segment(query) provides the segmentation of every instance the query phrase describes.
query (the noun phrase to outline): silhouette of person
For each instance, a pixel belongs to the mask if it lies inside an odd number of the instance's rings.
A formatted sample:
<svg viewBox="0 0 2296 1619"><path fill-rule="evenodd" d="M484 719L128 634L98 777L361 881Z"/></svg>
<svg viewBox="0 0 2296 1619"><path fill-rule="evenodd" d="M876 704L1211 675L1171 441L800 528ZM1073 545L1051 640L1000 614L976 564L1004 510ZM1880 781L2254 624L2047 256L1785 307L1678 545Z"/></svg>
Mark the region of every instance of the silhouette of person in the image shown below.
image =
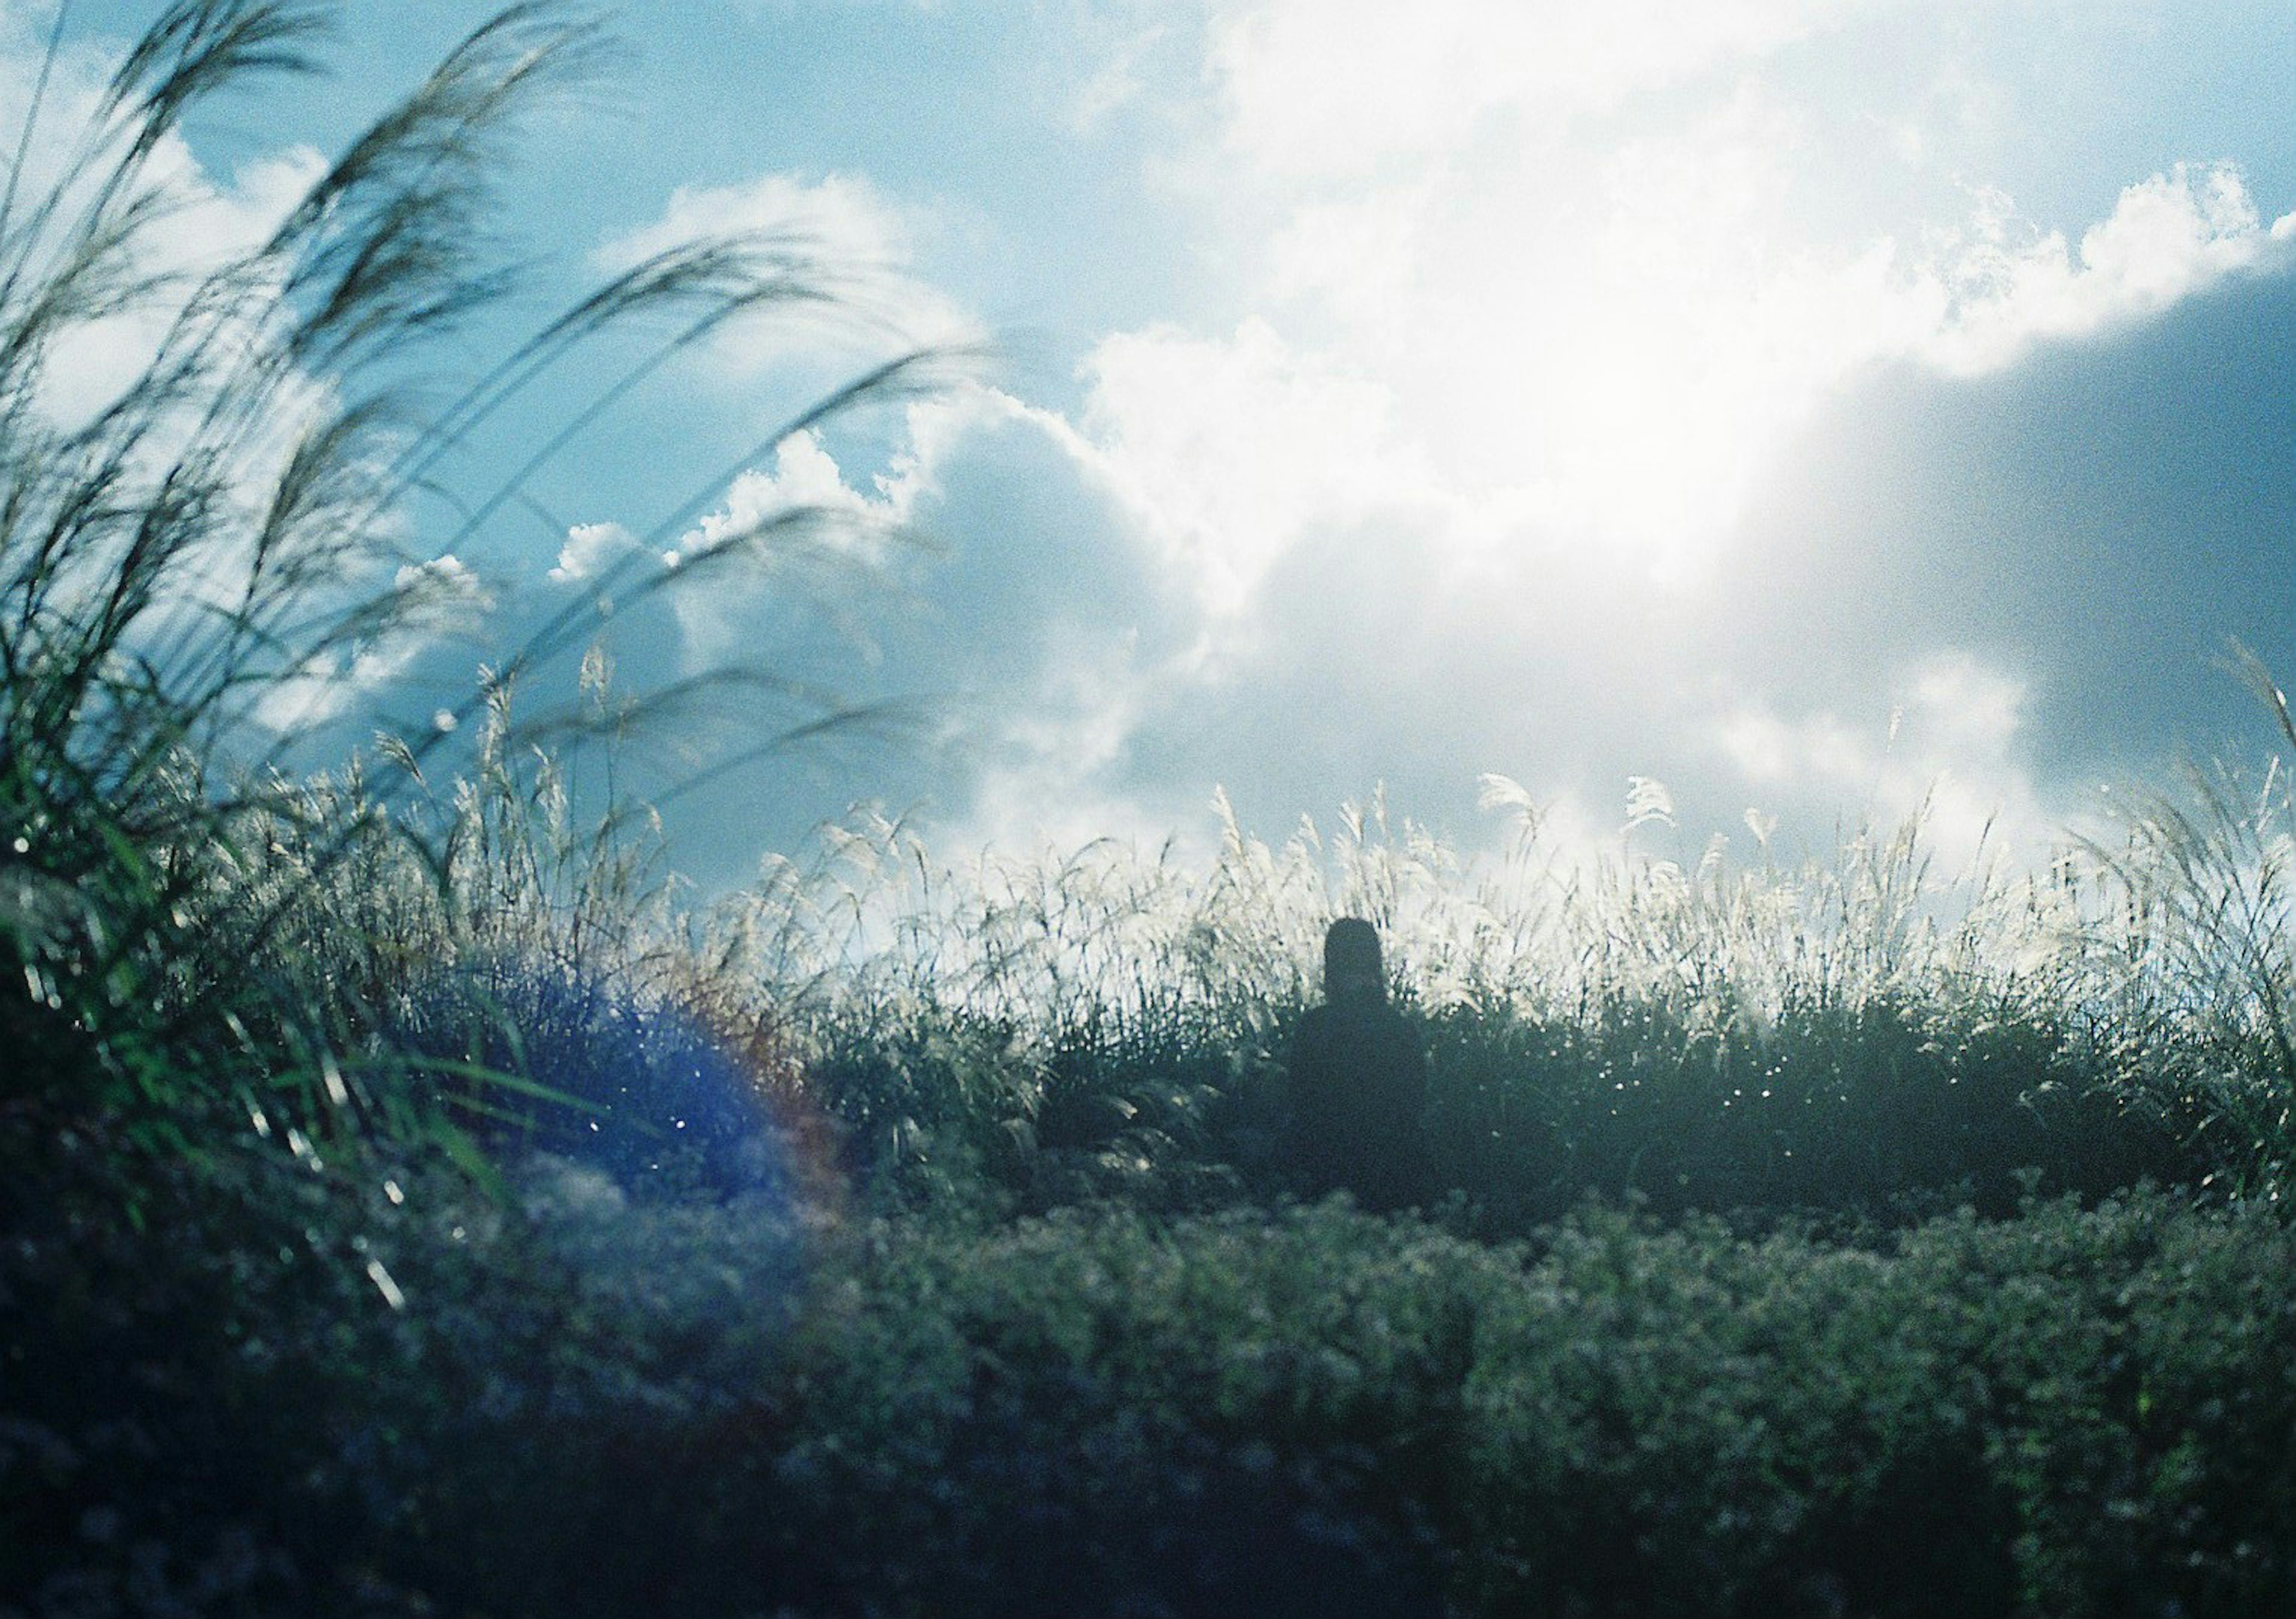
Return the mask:
<svg viewBox="0 0 2296 1619"><path fill-rule="evenodd" d="M1345 1187L1367 1208L1388 1211L1413 1203L1421 1194L1425 1169L1423 1119L1426 1089L1426 1059L1415 1030L1389 1004L1378 935L1371 922L1347 917L1331 924L1324 943L1325 1003L1304 1013L1292 1036L1287 1075L1290 1108L1289 1158L1298 1182L1311 1198Z"/></svg>

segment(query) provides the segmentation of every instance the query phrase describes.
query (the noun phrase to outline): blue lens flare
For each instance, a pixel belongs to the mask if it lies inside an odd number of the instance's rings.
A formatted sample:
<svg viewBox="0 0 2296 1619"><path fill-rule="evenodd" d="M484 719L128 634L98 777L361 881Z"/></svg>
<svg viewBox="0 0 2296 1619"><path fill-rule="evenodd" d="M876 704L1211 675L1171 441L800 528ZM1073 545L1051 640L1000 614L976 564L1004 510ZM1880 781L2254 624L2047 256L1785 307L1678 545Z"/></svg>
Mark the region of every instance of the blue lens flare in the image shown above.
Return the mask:
<svg viewBox="0 0 2296 1619"><path fill-rule="evenodd" d="M433 1065L439 1096L461 1123L498 1150L551 1152L602 1171L634 1196L766 1197L786 1207L798 1195L791 1139L758 1055L719 1035L704 1018L670 994L627 985L595 969L501 955L458 964L428 977L401 1004L389 1034L400 1051Z"/></svg>

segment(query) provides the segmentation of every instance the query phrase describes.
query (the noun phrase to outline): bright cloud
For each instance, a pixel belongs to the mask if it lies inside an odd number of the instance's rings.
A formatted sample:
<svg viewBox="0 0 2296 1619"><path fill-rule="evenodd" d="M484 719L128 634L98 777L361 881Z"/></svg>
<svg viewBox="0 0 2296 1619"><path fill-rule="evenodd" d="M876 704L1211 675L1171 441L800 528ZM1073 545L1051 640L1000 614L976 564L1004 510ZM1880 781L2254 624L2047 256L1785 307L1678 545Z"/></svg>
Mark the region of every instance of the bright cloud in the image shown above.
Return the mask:
<svg viewBox="0 0 2296 1619"><path fill-rule="evenodd" d="M1598 7L1526 5L1516 0L1470 0L1405 7L1374 0L1260 0L1223 7L1214 30L1210 61L1227 97L1230 143L1264 169L1313 177L1355 175L1389 160L1445 156L1472 135L1479 122L1503 111L1546 126L1607 108L1632 94L1687 80L1847 20L1869 5L1816 0L1625 0Z"/></svg>
<svg viewBox="0 0 2296 1619"><path fill-rule="evenodd" d="M349 650L330 650L306 659L286 677L266 684L253 715L257 723L283 736L303 732L349 715L403 679L442 636L471 631L496 605L495 594L459 557L450 553L398 568L393 579L399 610L385 631Z"/></svg>
<svg viewBox="0 0 2296 1619"><path fill-rule="evenodd" d="M901 346L958 345L978 341L980 328L955 301L908 272L926 215L901 206L862 176L833 173L816 181L778 172L726 186L677 188L657 219L611 239L598 250L597 261L607 271L620 271L676 247L714 239L742 238L788 256L816 284L836 296L837 304L768 306L720 334L716 351L726 364L749 373L789 357L793 344L816 347L826 336L865 326Z"/></svg>
<svg viewBox="0 0 2296 1619"><path fill-rule="evenodd" d="M170 131L143 159L140 184L166 205L152 210L142 225L134 271L165 284L134 305L94 311L64 331L46 358L40 403L61 422L81 423L120 395L143 372L191 295L198 278L257 249L269 237L324 171L324 160L315 149L299 144L255 158L227 176L204 168L179 132ZM115 63L102 49L70 43L49 65L34 119L35 91L46 56L45 39L34 37L20 16L0 16L0 128L9 132L9 161L19 161L12 227L20 234L46 198L57 198L48 228L32 246L31 265L54 264L67 249L65 234L98 192L123 146L115 139L108 147L91 140Z"/></svg>
<svg viewBox="0 0 2296 1619"><path fill-rule="evenodd" d="M2236 274L2284 268L2296 258L2296 214L2284 215L2266 228L2238 171L2227 165L2179 167L2125 189L2109 217L2082 233L2077 250L2054 231L2013 246L2007 199L1990 197L1972 222L1970 241L1950 248L1929 274L1940 307L1939 321L1919 348L1923 356L1950 372L1969 373L1997 370L2017 360L2038 339L2085 337L2161 311Z"/></svg>
<svg viewBox="0 0 2296 1619"><path fill-rule="evenodd" d="M1458 776L1534 758L1532 790L1554 811L1607 802L1620 781L1687 752L1757 806L1822 829L1844 801L1890 817L1924 805L1943 859L2046 830L2028 681L1995 657L1939 651L1909 625L1839 700L1737 699L1786 648L1734 647L1698 608L1725 578L1747 502L1830 399L1883 365L1961 378L2009 369L2039 344L2104 337L2236 277L2290 263L2296 216L2269 224L2230 165L2183 165L2128 184L2104 216L2066 230L2036 224L2001 192L1936 179L2005 116L2005 102L1959 64L1923 66L1854 133L1769 68L1786 49L1844 39L1891 4L1636 3L1578 19L1486 0L1415 7L1267 0L1218 8L1206 49L1218 102L1218 213L1247 273L1233 324L1153 324L1100 338L1080 368L1086 397L1071 421L1038 420L1084 478L1115 494L1145 556L1194 603L1194 650L1115 665L1098 698L1103 726L1060 733L1116 779L1136 754L1258 781L1261 802L1316 773L1359 793L1382 776L1426 779L1443 753ZM1016 760L1006 784L1053 779Z"/></svg>
<svg viewBox="0 0 2296 1619"><path fill-rule="evenodd" d="M1762 819L1779 807L1800 809L1829 802L1851 806L1874 824L1890 825L1918 813L1943 876L1964 871L1982 855L2018 848L2030 856L2042 854L2063 821L2045 805L2022 755L2029 693L2025 680L1965 655L1945 653L1902 672L1890 685L1894 701L1886 713L1848 714L1827 708L1785 715L1764 702L1742 702L1711 721L1710 744L1733 767L1753 800L1749 819Z"/></svg>
<svg viewBox="0 0 2296 1619"><path fill-rule="evenodd" d="M361 650L348 657L332 650L310 658L288 677L266 683L252 715L256 723L282 736L296 735L348 715L359 702L404 675L414 658L414 648L403 644L390 649Z"/></svg>
<svg viewBox="0 0 2296 1619"><path fill-rule="evenodd" d="M117 110L102 122L119 46L65 37L51 56L45 20L33 31L20 7L0 12L0 127L10 131L9 242L23 301L54 289L95 209L135 220L108 286L47 334L33 373L32 404L60 428L82 428L149 377L170 336L192 312L211 359L186 387L176 383L122 468L128 481L111 494L129 504L197 453L202 477L217 474L238 521L217 512L135 632L156 643L192 644L241 606L257 567L255 530L304 437L340 408L333 380L302 372L275 372L279 334L264 331L284 268L257 258L328 167L318 150L299 143L250 157L228 174L206 165L178 127L168 129L122 171L135 120ZM388 631L354 650L307 658L286 679L263 686L254 718L278 730L323 724L403 675L435 636L467 628L494 603L460 559L447 555L400 569L394 581L401 611ZM313 624L375 585L371 552L347 556L340 592L319 587ZM376 529L396 527L388 513L373 520Z"/></svg>
<svg viewBox="0 0 2296 1619"><path fill-rule="evenodd" d="M1219 172L1240 218L1277 222L1257 249L1260 304L1225 336L1163 325L1104 338L1086 364L1093 395L1080 426L1138 503L1168 560L1227 610L1314 525L1354 524L1406 503L1430 559L1487 556L1494 548L1688 590L1718 565L1750 494L1821 404L1873 366L1907 362L1964 376L2012 365L2037 342L2087 337L2162 311L2232 275L2291 263L2296 214L2267 226L2231 166L2179 167L2135 184L2076 241L2026 221L1998 191L1957 191L1958 214L1883 193L1871 176L1901 163L1907 125L1867 129L1868 167L1844 159L1845 131L1763 70L1784 47L1842 34L1885 5L1823 5L1803 0L1644 1L1589 12L1472 0L1404 9L1360 0L1259 0L1223 9L1207 46L1224 108L1223 141L1251 164ZM1827 217L1809 203L1825 191L1856 198ZM1935 90L1908 84L1902 95L1917 106Z"/></svg>
<svg viewBox="0 0 2296 1619"><path fill-rule="evenodd" d="M873 481L807 439L742 482L713 522L728 530L789 502L943 532L967 557L915 574L944 623L886 634L905 687L980 697L947 824L992 840L1169 823L1177 792L1224 781L1248 812L1288 815L1390 784L1402 804L1456 805L1482 771L1515 773L1554 827L1607 828L1630 777L1674 784L1686 837L1753 809L1805 845L1858 810L1887 821L1924 806L1941 865L2014 841L2038 847L2062 810L2036 761L2062 746L2044 632L1963 611L1950 581L1918 580L1920 544L1869 566L1816 502L1808 534L1761 534L1790 453L1826 431L1827 408L1887 368L1915 388L2011 372L2039 346L2107 339L2239 276L2276 273L2296 253L2296 216L2274 224L2229 164L2090 174L2078 203L2019 208L1995 159L2005 144L2047 138L2018 94L1904 0L1628 0L1594 11L1493 0L1213 0L1194 71L1171 71L1185 20L1122 29L1050 116L1081 143L1149 132L1167 143L1140 158L1155 203L1185 214L1214 291L1180 316L1158 307L1083 339L1076 402L1060 412L980 388L911 411L906 446ZM812 213L847 254L911 276L920 219L869 183L779 178L680 197L619 250ZM729 652L757 634L769 590L696 592L679 610L689 653ZM1827 582L1799 619L1749 601L1788 593L1759 569ZM1005 446L993 496L967 470L989 438Z"/></svg>
<svg viewBox="0 0 2296 1619"><path fill-rule="evenodd" d="M407 623L429 627L465 627L495 607L495 594L459 557L447 553L422 563L404 565L396 571L394 582Z"/></svg>
<svg viewBox="0 0 2296 1619"><path fill-rule="evenodd" d="M1227 339L1197 339L1168 328L1116 336L1101 342L1086 364L1092 388L1081 434L1097 451L1100 467L1137 511L1177 576L1189 581L1215 616L1235 614L1271 565L1321 517L1351 519L1365 511L1420 499L1431 484L1423 456L1399 441L1390 391L1376 380L1349 372L1326 357L1295 352L1264 321L1253 319Z"/></svg>
<svg viewBox="0 0 2296 1619"><path fill-rule="evenodd" d="M2279 151L2251 151L2183 107L2107 157L2073 151L2042 102L2072 81L2002 41L2098 40L2076 7L1922 6L1898 0L1618 0L1599 8L1507 0L1052 1L966 37L1042 48L988 131L1013 161L960 166L887 123L842 153L758 143L720 154L754 178L646 196L603 187L626 230L594 254L609 271L681 243L734 233L779 246L849 301L769 310L703 356L729 387L673 409L750 414L750 396L849 377L856 349L974 338L984 305L1078 358L1074 377L1040 393L976 386L783 444L658 557L613 522L554 534L534 562L554 610L619 567L666 589L624 598L611 630L641 678L747 659L853 696L939 699L945 752L835 775L828 794L928 804L957 842L1167 830L1221 781L1261 828L1390 786L1399 806L1463 830L1478 774L1505 770L1574 848L1610 838L1630 780L1666 780L1687 842L1752 806L1805 846L1860 806L1884 819L1927 801L1943 862L2063 808L2049 796L2098 754L2066 715L2137 659L2096 651L2083 682L2065 671L2161 573L2118 549L2127 454L2087 456L2047 384L2127 403L2176 379L2113 336L2296 256ZM270 168L204 177L220 240L260 227L312 159L292 154ZM311 668L277 706L308 716L410 666L373 647ZM824 106L878 70L824 50L798 52ZM763 567L710 565L713 547L797 513ZM135 348L124 327L74 369L89 409ZM481 599L444 558L404 579L448 604ZM1962 435L1947 416L1974 397L1997 416ZM2165 661L2173 626L2120 640ZM2069 607L2068 569L2110 605ZM911 525L944 546L883 544ZM2187 38L2177 71L2216 54ZM860 585L825 610L817 585ZM964 298L932 278L972 274Z"/></svg>
<svg viewBox="0 0 2296 1619"><path fill-rule="evenodd" d="M750 235L832 262L890 267L908 258L911 229L897 208L864 177L836 174L811 183L791 174L769 174L731 186L676 188L659 219L615 238L601 250L601 257L619 268L685 244L718 235Z"/></svg>
<svg viewBox="0 0 2296 1619"><path fill-rule="evenodd" d="M603 522L572 526L548 576L554 584L569 585L592 581L618 560L636 549L636 541L627 529L617 522Z"/></svg>
<svg viewBox="0 0 2296 1619"><path fill-rule="evenodd" d="M772 470L746 470L730 486L724 503L681 536L663 562L675 568L715 553L710 577L680 580L668 596L685 642L689 667L714 666L742 650L762 601L779 603L791 569L809 570L833 555L873 562L881 537L906 519L899 499L882 487L873 497L853 488L816 432L796 434L777 446Z"/></svg>
<svg viewBox="0 0 2296 1619"><path fill-rule="evenodd" d="M858 544L873 530L901 521L906 515L890 492L893 478L883 480L873 496L852 488L816 431L807 430L790 437L776 446L772 471L751 470L741 474L729 487L725 505L707 516L680 540L679 552L689 556L768 528L776 520L801 512L839 516L857 520L834 531L840 538Z"/></svg>
<svg viewBox="0 0 2296 1619"><path fill-rule="evenodd" d="M185 303L196 275L259 247L324 172L324 160L316 151L304 147L255 161L225 181L200 171L178 142L170 139L157 167L177 201L174 209L158 216L138 269L147 274L172 269L183 275L176 295L102 314L70 328L51 352L42 403L60 421L82 423L122 394L146 369Z"/></svg>

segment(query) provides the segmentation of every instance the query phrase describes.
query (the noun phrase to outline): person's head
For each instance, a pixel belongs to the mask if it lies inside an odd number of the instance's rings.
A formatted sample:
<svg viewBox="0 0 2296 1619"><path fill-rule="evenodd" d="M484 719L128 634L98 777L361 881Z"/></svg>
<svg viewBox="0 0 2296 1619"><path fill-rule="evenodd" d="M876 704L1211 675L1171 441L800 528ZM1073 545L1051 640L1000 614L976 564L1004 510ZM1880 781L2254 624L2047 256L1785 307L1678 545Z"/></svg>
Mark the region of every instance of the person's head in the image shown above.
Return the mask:
<svg viewBox="0 0 2296 1619"><path fill-rule="evenodd" d="M1334 1002L1374 1002L1385 1001L1386 983L1378 934L1371 922L1357 918L1342 918L1330 925L1324 941L1324 980L1326 998Z"/></svg>

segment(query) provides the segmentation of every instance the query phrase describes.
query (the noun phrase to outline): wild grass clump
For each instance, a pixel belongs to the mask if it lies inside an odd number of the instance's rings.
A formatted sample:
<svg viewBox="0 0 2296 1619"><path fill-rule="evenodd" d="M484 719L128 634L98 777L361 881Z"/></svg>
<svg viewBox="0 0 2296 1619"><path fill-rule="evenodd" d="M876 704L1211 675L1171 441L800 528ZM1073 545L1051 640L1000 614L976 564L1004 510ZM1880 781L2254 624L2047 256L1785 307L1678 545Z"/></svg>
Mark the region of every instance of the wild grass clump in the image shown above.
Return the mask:
<svg viewBox="0 0 2296 1619"><path fill-rule="evenodd" d="M1931 877L1915 822L1799 869L1736 864L1717 849L1690 871L1645 854L1564 863L1527 827L1505 866L1476 870L1416 827L1390 827L1377 808L1272 849L1228 822L1218 850L1200 863L1100 844L1070 855L947 867L891 822L856 828L816 871L783 867L764 888L720 908L709 936L723 969L786 1013L812 1100L848 1127L847 1164L865 1183L1016 1213L1103 1195L1177 1210L1281 1194L1284 1041L1311 988L1324 926L1336 914L1368 914L1385 929L1395 998L1421 1028L1431 1056L1429 1207L1452 1198L1480 1231L1525 1232L1591 1195L1637 1198L1654 1211L1918 1213L1963 1202L2005 1214L2032 1182L2095 1196L2147 1179L2189 1185L2221 1166L2207 1146L2222 1112L2185 1075L2203 1059L2255 1074L2257 1052L2159 1015L2160 939L2120 927L2128 867L2095 861L2038 879Z"/></svg>
<svg viewBox="0 0 2296 1619"><path fill-rule="evenodd" d="M16 1332L0 1415L0 1605L31 1613L406 1613L466 1596L504 1611L645 1612L639 1575L686 1557L695 1525L734 1506L745 1459L727 1446L707 1466L678 1454L786 1372L789 1336L808 1293L806 1235L787 1202L767 1195L685 1203L629 1196L605 1173L551 1157L512 1160L496 1193L431 1155L291 1156L247 1132L209 1138L199 1159L129 1160L96 1135L39 1132L15 1117L0 1125L9 1166L0 1289ZM633 1582L581 1590L594 1546ZM117 1214L130 1198L144 1213L140 1228Z"/></svg>
<svg viewBox="0 0 2296 1619"><path fill-rule="evenodd" d="M2296 802L2290 773L2296 768L2296 722L2284 694L2252 655L2240 651L2241 663L2275 724L2280 744L2263 768L2222 758L2188 771L2181 790L2136 792L2120 816L2117 839L2093 838L2082 848L2103 901L2079 949L2079 966L2118 1063L2163 1112L2190 1123L2210 1182L2233 1195L2276 1198L2287 1192L2296 1164Z"/></svg>
<svg viewBox="0 0 2296 1619"><path fill-rule="evenodd" d="M494 604L494 588L464 562L553 457L668 356L743 315L833 302L834 279L798 241L716 240L664 249L553 315L472 380L459 338L516 311L490 191L519 115L601 61L597 30L546 5L513 5L481 26L330 161L311 165L266 220L193 253L170 227L214 204L184 141L184 121L277 76L316 72L324 10L282 0L178 0L94 90L62 84L62 15L41 81L57 93L29 114L0 203L0 1039L11 1051L0 1104L104 1125L116 1141L180 1151L209 1126L186 1121L236 1115L302 1141L351 1141L375 1125L450 1131L388 1038L414 962L449 963L500 934L547 932L589 970L637 919L618 916L604 941L579 933L629 875L602 841L573 876L537 864L548 840L490 841L536 739L630 728L696 699L712 675L609 704L586 668L586 700L512 726L503 699L522 669L553 670L598 629L611 590L623 606L820 538L833 515L793 507L692 552L673 576L635 557L549 615L496 670L414 705L393 684L447 631L468 628ZM450 492L445 477L473 435L514 418L554 369L667 323L669 332L496 485ZM348 724L381 726L381 767L312 785L288 766L340 748ZM818 729L840 711L751 668L744 690L775 693L773 738ZM917 358L895 361L791 419L789 431L917 380ZM88 344L125 345L133 360L115 392L85 397ZM472 785L442 805L425 784L460 778Z"/></svg>

